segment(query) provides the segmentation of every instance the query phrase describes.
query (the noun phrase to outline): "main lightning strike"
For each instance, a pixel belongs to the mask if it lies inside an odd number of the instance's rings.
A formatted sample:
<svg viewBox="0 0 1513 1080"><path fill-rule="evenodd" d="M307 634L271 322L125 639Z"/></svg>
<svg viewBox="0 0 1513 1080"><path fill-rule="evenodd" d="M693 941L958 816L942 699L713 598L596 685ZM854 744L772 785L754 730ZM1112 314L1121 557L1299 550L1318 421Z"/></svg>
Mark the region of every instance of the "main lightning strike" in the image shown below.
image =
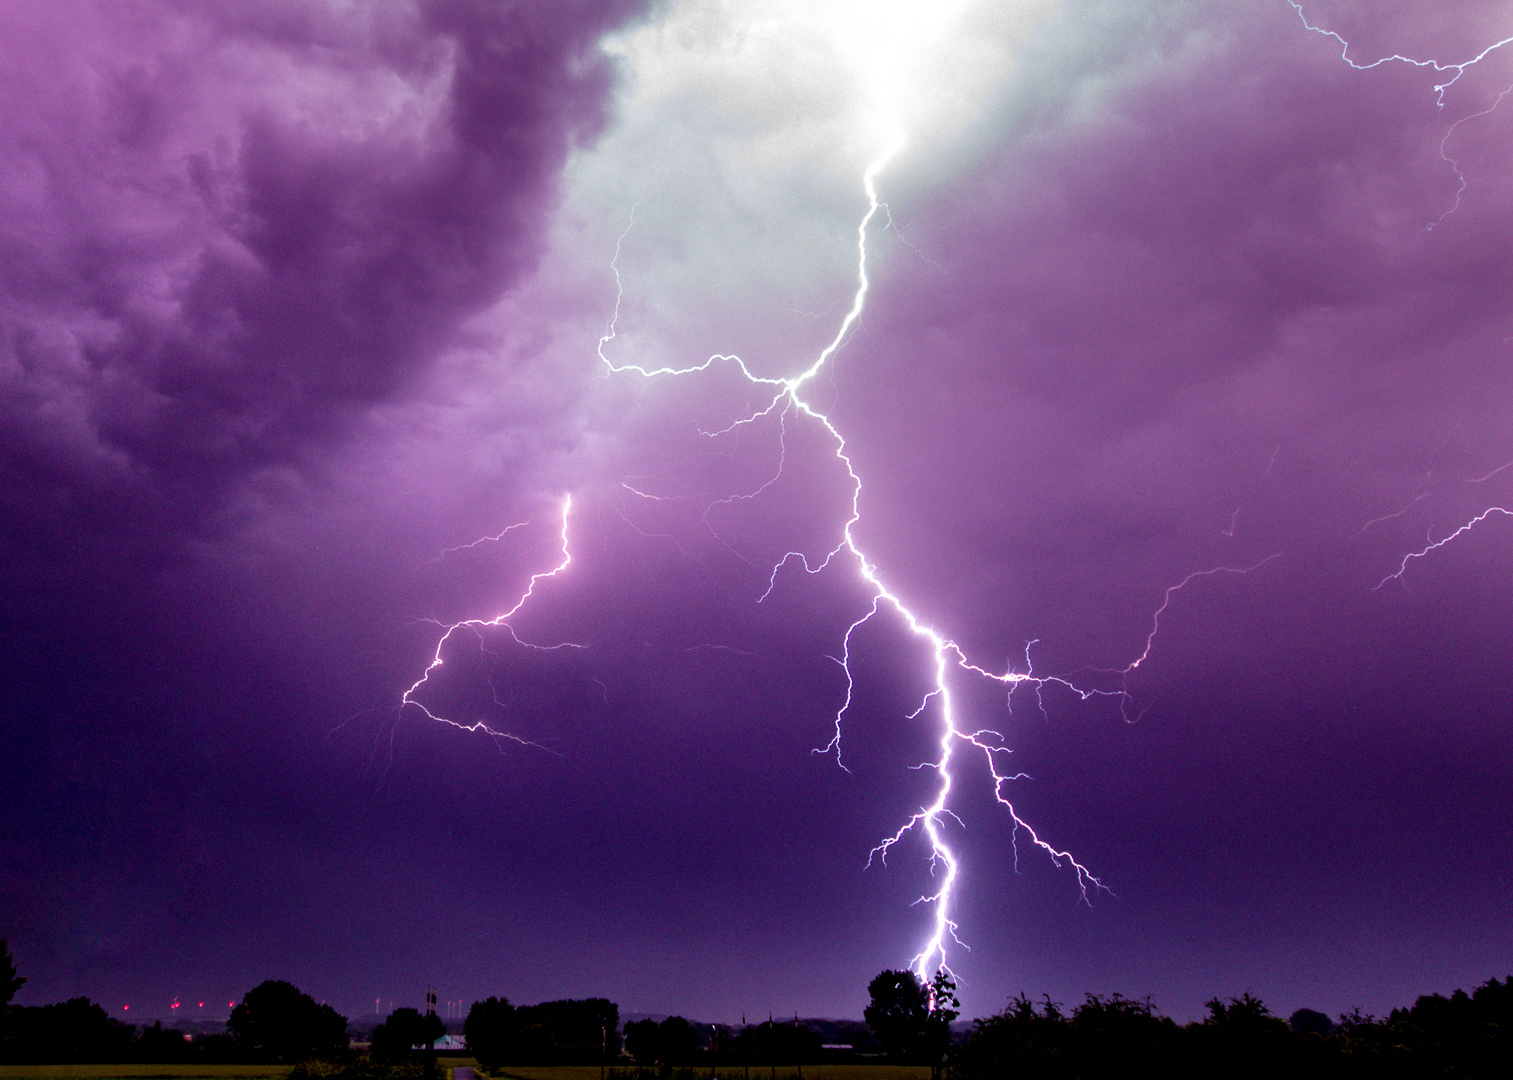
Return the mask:
<svg viewBox="0 0 1513 1080"><path fill-rule="evenodd" d="M947 822L962 823L950 807L958 755L980 752L996 800L1010 816L1016 870L1021 834L1057 866L1073 870L1083 902L1107 887L1077 857L1044 839L1016 810L1006 786L1027 776L1004 767L1011 750L1002 733L961 723L952 691L953 678L987 679L1004 687L1009 705L1016 689L1027 686L1039 691L1053 683L1085 699L1095 696L1130 698L1127 686L1115 690L1083 688L1063 677L1034 674L1026 649L1026 670L991 670L971 661L956 642L926 623L884 579L857 539L863 485L844 436L828 414L805 394L856 330L865 310L871 286L868 270L868 235L880 215L891 226L888 209L878 195L877 178L905 145L903 126L890 121L882 150L864 169L861 180L867 206L856 228L856 283L850 305L832 338L805 368L787 376L758 375L736 354L716 354L689 366L647 366L613 360L607 351L615 339L625 289L619 266L623 246L634 225L634 215L616 241L610 265L617 288L613 312L596 351L607 375L638 375L647 379L690 377L724 364L733 367L750 385L771 391L767 403L721 429L701 433L713 439L776 415L782 435L774 474L755 488L714 502L754 499L770 488L785 470L789 420L808 420L823 429L850 483L851 501L836 544L822 555L790 550L774 563L758 604L771 596L785 567L793 563L815 576L836 565L849 563L869 598L865 610L844 632L839 663L846 684L843 699L834 716L832 738L814 753L832 754L842 770L842 735L856 683L850 666L853 635L889 608L929 655L931 676L911 720L934 708L938 720L935 758L920 765L938 776L933 798L872 849L866 863L885 862L890 851L912 833L923 836L937 886L915 902L932 908L931 933L910 964L923 982L948 968L948 944L961 944L951 912L961 864L946 837ZM417 699L432 675L444 663L443 653L454 634L504 628L519 645L542 650L580 647L569 643L547 647L520 640L510 622L533 596L538 583L565 573L571 562L568 527L572 499L562 501L561 559L553 568L533 575L521 596L507 611L490 619L468 619L446 626L427 668L403 695L402 704L419 709L426 717L503 742L545 748L480 721L470 724L438 715ZM1140 656L1116 673L1128 678L1149 656L1160 627L1160 618L1175 594L1197 578L1224 572L1247 574L1278 557L1274 555L1248 568L1221 567L1194 573L1166 591ZM660 499L625 482L622 489L644 499Z"/></svg>
<svg viewBox="0 0 1513 1080"><path fill-rule="evenodd" d="M820 574L841 559L850 561L871 598L866 612L846 629L838 662L845 679L845 696L833 719L833 738L815 753L834 753L838 765L844 769L841 751L844 720L851 706L855 684L850 665L852 636L886 607L894 611L932 657L932 686L910 718L920 716L934 702L939 714L938 757L925 764L940 778L933 799L872 850L867 861L885 862L889 850L912 832L922 832L930 851L929 863L939 887L915 901L933 908L932 934L910 963L925 982L938 970L948 970L948 940L960 944L950 912L960 864L944 833L946 819L959 820L949 807L954 781L951 769L957 749L966 746L982 752L997 800L1008 812L1013 826L1016 857L1021 832L1057 865L1072 868L1083 900L1106 886L1069 852L1046 841L1018 814L1004 787L1022 775L999 768L999 756L1010 752L999 732L964 728L958 721L950 685L952 670L997 681L1012 690L1018 685L1057 682L1084 697L1093 694L1062 679L1012 671L997 673L971 663L956 643L928 625L885 582L861 546L854 531L861 519L862 480L848 451L846 439L829 416L805 396L805 392L850 337L865 309L871 285L868 270L868 233L875 220L888 212L877 191L877 177L904 146L904 133L895 127L884 150L866 167L861 181L868 205L856 229L856 285L849 308L832 338L806 368L791 376L765 376L754 373L738 355L716 354L695 365L650 367L613 361L604 350L613 340L624 287L617 262L630 225L617 242L612 266L617 286L615 314L599 342L598 354L609 373L634 373L647 378L691 376L723 363L733 365L750 384L773 389L769 402L723 429L703 433L714 438L776 413L785 425L790 414L817 422L832 440L835 458L845 470L851 486L851 501L838 543L821 557L791 550L774 564L760 602L770 596L784 567L796 562L809 575ZM782 475L786 450L782 443L775 474L741 498L756 497Z"/></svg>

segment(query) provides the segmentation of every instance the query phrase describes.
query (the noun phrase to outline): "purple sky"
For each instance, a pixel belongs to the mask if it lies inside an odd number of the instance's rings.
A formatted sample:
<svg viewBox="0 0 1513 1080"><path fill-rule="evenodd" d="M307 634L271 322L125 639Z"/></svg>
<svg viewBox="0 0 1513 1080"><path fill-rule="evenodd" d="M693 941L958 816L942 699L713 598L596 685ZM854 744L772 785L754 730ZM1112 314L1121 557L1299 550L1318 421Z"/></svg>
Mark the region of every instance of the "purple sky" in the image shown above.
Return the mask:
<svg viewBox="0 0 1513 1080"><path fill-rule="evenodd" d="M872 975L907 963L929 935L927 849L911 834L881 868L867 853L934 796L937 726L928 653L887 610L852 636L853 703L844 725L845 772L823 755L847 681L833 657L871 600L852 560L810 578L790 564L758 604L784 551L822 555L839 541L851 491L817 422L768 418L710 437L766 402L725 363L688 378L611 374L596 353L622 291L611 363L687 367L728 352L769 378L808 368L851 305L863 171L887 138L879 101L891 100L908 139L880 175L866 312L809 394L842 433L863 485L856 539L893 590L978 665L1041 674L1108 691L1143 650L1169 586L1223 566L1172 594L1126 698L1019 689L954 678L963 723L1002 731L1021 779L1006 789L1022 817L1109 886L1082 905L1075 875L1020 840L978 763L961 760L945 832L961 863L951 958L968 1017L996 1011L1011 993L1143 995L1185 1020L1209 997L1254 990L1276 1009L1383 1009L1513 971L1513 519L1497 513L1425 558L1402 560L1513 496L1513 268L1511 47L1493 52L1435 99L1448 74L1398 61L1356 71L1284 1L961 3L956 23L916 26L909 2L795 22L800 4L425 0L376 6L284 0L116 5L55 0L0 9L0 238L0 672L0 919L35 1003L81 994L152 1017L174 1000L228 1002L264 978L287 978L346 1012L440 998L610 996L626 1011L859 1016ZM1348 39L1358 65L1390 54L1462 62L1513 33L1504 4L1317 1L1307 19ZM428 709L540 744L502 743L398 707L452 620L497 616L558 559L558 507L571 494L570 563L502 631L455 635L423 696Z"/></svg>

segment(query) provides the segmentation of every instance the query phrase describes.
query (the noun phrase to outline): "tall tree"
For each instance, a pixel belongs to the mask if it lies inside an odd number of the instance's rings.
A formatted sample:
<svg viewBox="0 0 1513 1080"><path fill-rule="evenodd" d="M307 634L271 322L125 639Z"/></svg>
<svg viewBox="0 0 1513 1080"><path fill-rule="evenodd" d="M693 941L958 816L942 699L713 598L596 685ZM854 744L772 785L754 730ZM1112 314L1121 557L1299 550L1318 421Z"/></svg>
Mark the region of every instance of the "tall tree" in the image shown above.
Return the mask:
<svg viewBox="0 0 1513 1080"><path fill-rule="evenodd" d="M625 1025L624 1038L626 1049L636 1060L638 1065L680 1066L690 1064L697 1055L701 1040L699 1031L683 1016L669 1016L659 1023L649 1019Z"/></svg>
<svg viewBox="0 0 1513 1080"><path fill-rule="evenodd" d="M16 993L27 980L19 975L7 941L0 939L0 1047L4 1046L10 1030L10 1004Z"/></svg>
<svg viewBox="0 0 1513 1080"><path fill-rule="evenodd" d="M516 1009L517 1039L515 1050L518 1064L593 1064L612 1059L619 1053L618 1006L606 998L545 1002Z"/></svg>
<svg viewBox="0 0 1513 1080"><path fill-rule="evenodd" d="M243 1053L255 1059L290 1062L342 1052L348 1047L346 1019L329 1006L318 1003L286 981L268 980L249 991L231 1013L227 1026Z"/></svg>
<svg viewBox="0 0 1513 1080"><path fill-rule="evenodd" d="M924 1051L923 1043L930 1016L930 989L910 970L884 970L869 983L870 1004L864 1009L864 1017L891 1060L898 1062L913 1061Z"/></svg>
<svg viewBox="0 0 1513 1080"><path fill-rule="evenodd" d="M406 1007L394 1010L387 1019L376 1027L372 1035L371 1049L374 1056L394 1060L407 1058L418 1051L423 1052L431 1049L435 1041L445 1035L445 1025L434 1013L422 1014L414 1008Z"/></svg>
<svg viewBox="0 0 1513 1080"><path fill-rule="evenodd" d="M516 1010L505 997L490 997L472 1004L464 1024L464 1035L468 1048L482 1065L493 1067L503 1064L514 1054L517 1023Z"/></svg>
<svg viewBox="0 0 1513 1080"><path fill-rule="evenodd" d="M951 1024L958 1018L960 1004L955 994L956 985L949 973L942 969L937 971L928 988L928 1012L921 1035L921 1049L932 1070L932 1076L938 1078L952 1044Z"/></svg>

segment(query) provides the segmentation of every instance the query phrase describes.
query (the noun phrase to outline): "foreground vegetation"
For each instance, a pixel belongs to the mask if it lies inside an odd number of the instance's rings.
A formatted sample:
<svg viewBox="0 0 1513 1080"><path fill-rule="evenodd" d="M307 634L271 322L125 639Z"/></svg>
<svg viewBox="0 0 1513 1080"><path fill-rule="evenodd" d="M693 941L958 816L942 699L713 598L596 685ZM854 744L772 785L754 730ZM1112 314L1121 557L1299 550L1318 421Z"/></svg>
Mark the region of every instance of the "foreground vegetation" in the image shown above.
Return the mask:
<svg viewBox="0 0 1513 1080"><path fill-rule="evenodd" d="M708 1080L772 1080L773 1075L779 1080L870 1080L930 1080L930 1066L875 1063L849 1064L816 1064L772 1066L768 1065L726 1065L673 1067L668 1069L641 1069L619 1065L606 1069L607 1080ZM599 1066L528 1066L524 1067L504 1067L488 1071L488 1075L508 1080L599 1080Z"/></svg>
<svg viewBox="0 0 1513 1080"><path fill-rule="evenodd" d="M0 1080L262 1080L285 1077L289 1069L280 1065L149 1063L106 1064L91 1063L87 1064L46 1064L0 1065Z"/></svg>
<svg viewBox="0 0 1513 1080"><path fill-rule="evenodd" d="M34 1008L8 1004L22 982L4 942L0 942L0 1063L0 1080L453 1080L452 1068L467 1067L502 1080L943 1080L1111 1080L1146 1071L1173 1080L1222 1078L1281 1080L1502 1080L1513 1075L1513 977L1449 995L1428 995L1379 1019L1354 1011L1334 1019L1303 1008L1284 1021L1252 994L1207 1003L1207 1017L1181 1026L1148 1001L1090 995L1074 1008L1021 995L996 1015L974 1021L969 1035L955 1029L954 983L943 973L926 985L908 971L885 971L870 982L866 1022L799 1020L742 1026L694 1024L681 1016L619 1024L618 1006L604 998L557 1001L517 1008L501 997L475 1002L463 1026L470 1058L438 1058L432 1047L446 1029L433 1012L399 1008L373 1030L367 1053L351 1043L346 1019L286 982L266 981L247 993L228 1019L226 1034L192 1040L157 1023L138 1031L84 998Z"/></svg>
<svg viewBox="0 0 1513 1080"><path fill-rule="evenodd" d="M975 1022L971 1037L951 1054L954 1080L1001 1080L1008 1077L1053 1080L1120 1076L1133 1072L1156 1072L1172 1078L1225 1077L1300 1080L1420 1080L1424 1078L1476 1079L1513 1076L1513 977L1501 982L1494 978L1471 994L1428 995L1380 1020L1354 1011L1335 1023L1321 1013L1302 1008L1287 1022L1272 1015L1263 1002L1248 993L1227 1001L1211 1000L1205 1020L1180 1026L1146 1002L1092 996L1069 1014L1052 1002L1035 1003L1022 995L999 1015Z"/></svg>

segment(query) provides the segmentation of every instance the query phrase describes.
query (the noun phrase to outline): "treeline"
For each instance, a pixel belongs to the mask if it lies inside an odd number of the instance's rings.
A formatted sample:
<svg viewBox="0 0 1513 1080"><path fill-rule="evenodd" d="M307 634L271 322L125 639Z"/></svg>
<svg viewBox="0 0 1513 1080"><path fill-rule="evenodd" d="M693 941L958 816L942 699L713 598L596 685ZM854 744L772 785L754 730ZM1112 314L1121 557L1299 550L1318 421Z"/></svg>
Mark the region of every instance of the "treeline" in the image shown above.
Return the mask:
<svg viewBox="0 0 1513 1080"><path fill-rule="evenodd" d="M617 1063L627 1056L641 1066L681 1067L699 1063L773 1062L788 1065L819 1060L822 1037L804 1025L769 1022L737 1030L725 1025L697 1025L680 1016L626 1023L622 1036L618 1029L618 1006L606 1000L562 1001L517 1008L503 998L492 997L472 1005L463 1028L468 1051L486 1068L528 1065Z"/></svg>
<svg viewBox="0 0 1513 1080"><path fill-rule="evenodd" d="M345 1055L349 1050L347 1019L285 981L266 981L247 993L231 1013L225 1033L192 1039L181 1031L163 1028L160 1021L140 1029L108 1016L102 1006L82 997L43 1006L17 1007L0 1000L0 1063L294 1063L308 1059ZM8 952L0 942L0 993L5 989L7 967L14 973ZM26 980L11 975L9 981L17 987Z"/></svg>
<svg viewBox="0 0 1513 1080"><path fill-rule="evenodd" d="M1380 1019L1353 1011L1333 1022L1325 1014L1302 1008L1284 1022L1252 994L1208 1002L1206 1018L1183 1026L1160 1014L1149 1002L1092 995L1070 1012L1049 1001L1037 1003L1022 995L996 1016L975 1021L970 1037L948 1055L955 1080L999 1080L1011 1076L1028 1080L1092 1080L1148 1071L1179 1079L1209 1077L1356 1080L1478 1080L1513 1076L1513 979L1493 979L1470 993L1420 996L1411 1008L1399 1008Z"/></svg>
<svg viewBox="0 0 1513 1080"><path fill-rule="evenodd" d="M603 998L555 1001L517 1008L501 997L491 997L472 1005L463 1028L469 1052L483 1065L593 1064L615 1060L621 1052L618 1005Z"/></svg>
<svg viewBox="0 0 1513 1080"><path fill-rule="evenodd" d="M870 982L865 1024L829 1021L767 1022L751 1026L697 1025L679 1016L620 1024L617 1005L601 997L516 1007L500 996L474 1003L463 1026L468 1050L485 1068L566 1064L629 1065L678 1076L722 1064L785 1069L860 1054L894 1063L927 1065L954 1080L1095 1080L1149 1070L1177 1080L1215 1077L1356 1080L1477 1080L1513 1076L1513 979L1492 979L1472 992L1426 995L1380 1019L1354 1011L1335 1020L1305 1008L1283 1021L1253 994L1207 1002L1205 1019L1180 1025L1146 1001L1090 995L1075 1009L1021 995L995 1016L976 1020L965 1037L952 1026L958 1014L953 981L943 972L926 984L907 971L884 971ZM346 1018L284 981L266 981L247 993L231 1013L225 1034L192 1040L157 1023L137 1031L84 997L32 1008L9 1004L22 983L8 949L0 941L0 1063L281 1063L298 1065L290 1080L398 1080L436 1076L433 1045L445 1030L436 1015L402 1007L377 1026L366 1054L351 1046Z"/></svg>

